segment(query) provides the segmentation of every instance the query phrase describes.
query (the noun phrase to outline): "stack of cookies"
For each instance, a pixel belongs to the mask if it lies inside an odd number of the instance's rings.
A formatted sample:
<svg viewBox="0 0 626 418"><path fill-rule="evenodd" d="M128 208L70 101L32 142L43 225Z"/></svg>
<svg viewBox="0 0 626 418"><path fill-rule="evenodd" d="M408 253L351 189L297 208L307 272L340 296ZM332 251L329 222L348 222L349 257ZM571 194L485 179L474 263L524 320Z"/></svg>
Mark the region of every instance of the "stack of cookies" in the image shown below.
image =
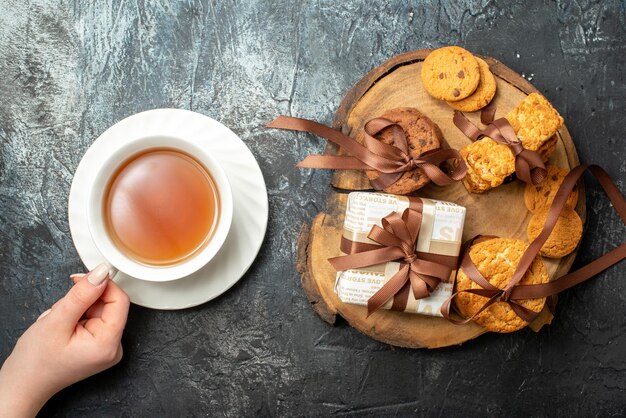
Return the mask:
<svg viewBox="0 0 626 418"><path fill-rule="evenodd" d="M434 50L427 56L422 65L421 76L425 90L433 97L447 102L452 108L466 112L473 112L481 109L491 102L496 92L496 80L485 61L473 55L468 51L462 48L454 46L449 46Z"/></svg>
<svg viewBox="0 0 626 418"><path fill-rule="evenodd" d="M404 107L406 108L396 108L389 110L380 116L397 124L401 127L405 134L409 149L409 155L416 158L423 153L441 148L449 148L437 124L414 108ZM406 172L394 183L385 188L383 192L400 195L404 195L412 192L426 185L430 180L420 167ZM393 130L389 127L379 133L375 138L390 146L393 142ZM365 173L370 180L374 180L380 176L380 171L370 170ZM358 134L357 140L363 143L363 131Z"/></svg>
<svg viewBox="0 0 626 418"><path fill-rule="evenodd" d="M539 153L545 162L556 148L557 140L556 133L563 123L563 119L559 114L543 96L537 93L531 93L510 112L505 117L515 131L524 148ZM473 193L482 193L500 185L512 176L515 171L515 157L508 146L498 143L487 136L460 149L460 152L468 167L468 173L463 182L467 189Z"/></svg>
<svg viewBox="0 0 626 418"><path fill-rule="evenodd" d="M507 285L528 246L524 241L508 238L487 238L476 240L469 249L469 255L479 272L493 285L501 289ZM518 316L507 302L497 302L481 312L474 318L474 322L490 331L504 333L513 332L525 327L529 324ZM519 283L523 285L541 284L549 282L549 275L545 265L538 254L533 261L530 267ZM484 297L471 293L461 293L457 296L456 305L459 311L465 317L470 317L484 305L486 300ZM479 285L468 277L462 269L457 271L456 286L456 291L475 289L482 289ZM537 312L543 310L546 298L538 298L536 299L526 299L518 301L524 308Z"/></svg>
<svg viewBox="0 0 626 418"><path fill-rule="evenodd" d="M556 258L564 257L574 251L582 237L583 225L581 218L574 209L578 200L578 191L576 186L567 198L566 205L560 214L556 224L546 243L542 247L540 253L543 257ZM545 223L550 207L561 184L568 173L565 169L549 165L546 178L540 185L527 184L524 193L524 198L526 206L533 215L529 222L527 232L529 241L533 241L541 232Z"/></svg>

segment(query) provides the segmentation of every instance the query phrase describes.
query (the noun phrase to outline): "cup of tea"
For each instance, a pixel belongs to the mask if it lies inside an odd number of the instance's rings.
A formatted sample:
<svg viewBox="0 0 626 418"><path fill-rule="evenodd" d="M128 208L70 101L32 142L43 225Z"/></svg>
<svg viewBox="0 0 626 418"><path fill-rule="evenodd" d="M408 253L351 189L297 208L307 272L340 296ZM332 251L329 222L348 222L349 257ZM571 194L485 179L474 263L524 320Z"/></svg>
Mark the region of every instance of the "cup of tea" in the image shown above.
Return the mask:
<svg viewBox="0 0 626 418"><path fill-rule="evenodd" d="M191 141L180 138L164 136L134 138L105 158L95 174L88 200L88 223L91 235L98 249L106 260L115 268L135 278L150 281L171 281L190 275L206 265L218 252L227 237L231 224L233 212L232 191L226 174L217 161L207 152Z"/></svg>

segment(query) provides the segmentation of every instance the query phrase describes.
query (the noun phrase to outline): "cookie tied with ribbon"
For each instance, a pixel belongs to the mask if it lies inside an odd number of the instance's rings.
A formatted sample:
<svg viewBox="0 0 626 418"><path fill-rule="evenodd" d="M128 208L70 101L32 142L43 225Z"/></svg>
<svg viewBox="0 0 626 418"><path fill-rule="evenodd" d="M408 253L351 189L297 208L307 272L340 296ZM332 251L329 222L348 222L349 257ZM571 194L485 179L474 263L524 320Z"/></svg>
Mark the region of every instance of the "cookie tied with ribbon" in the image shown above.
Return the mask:
<svg viewBox="0 0 626 418"><path fill-rule="evenodd" d="M515 172L518 178L525 183L540 184L546 176L547 172L541 155L537 152L525 148L510 123L506 118L500 118L494 120L496 108L493 101L481 111L481 122L488 126L482 130L477 127L461 112L457 110L454 112L453 121L457 128L473 141L477 141L484 137L490 138L498 143L508 146L512 153L515 159Z"/></svg>
<svg viewBox="0 0 626 418"><path fill-rule="evenodd" d="M467 170L458 150L448 149L439 149L427 151L415 156L411 155L409 142L403 128L398 124L386 118L375 118L365 123L363 145L348 135L319 123L305 119L284 116L280 116L266 126L273 128L306 132L311 133L326 139L340 146L349 156L330 155L310 155L296 166L302 168L312 168L369 171L374 170L380 174L374 179L369 181L376 190L382 190L397 182L407 172L418 170L434 183L440 186L448 185L463 179ZM375 137L388 129L392 134L391 144L387 144ZM449 175L441 169L442 164L452 159L456 163L454 169Z"/></svg>
<svg viewBox="0 0 626 418"><path fill-rule="evenodd" d="M461 263L461 270L474 284L471 288L459 290L448 298L441 309L442 316L457 324L463 324L476 319L486 312L490 312L495 319L498 312L502 312L503 305L514 312L524 326L536 318L542 309L531 310L524 306L522 302L530 300L544 299L551 302L553 296L589 279L604 270L626 258L626 243L622 244L594 261L551 282L532 284L519 284L536 262L540 250L551 234L572 190L585 171L590 171L597 179L619 215L624 225L626 225L626 201L615 184L604 170L596 165L583 165L575 168L566 176L557 192L551 205L543 229L539 235L525 250L507 283L501 287L494 285L493 277L478 269L468 250L464 253ZM452 304L462 293L485 299L484 303L462 320L457 320L451 316ZM491 324L484 322L480 324L491 330L498 331L497 327L491 329ZM515 331L520 326L505 331Z"/></svg>

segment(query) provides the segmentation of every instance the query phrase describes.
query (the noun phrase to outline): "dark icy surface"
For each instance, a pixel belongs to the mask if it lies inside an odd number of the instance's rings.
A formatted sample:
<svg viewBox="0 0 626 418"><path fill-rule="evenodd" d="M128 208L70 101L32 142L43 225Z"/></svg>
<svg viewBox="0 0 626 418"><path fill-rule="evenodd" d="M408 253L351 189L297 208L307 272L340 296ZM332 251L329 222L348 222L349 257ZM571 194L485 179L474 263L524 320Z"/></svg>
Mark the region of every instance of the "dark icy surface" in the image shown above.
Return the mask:
<svg viewBox="0 0 626 418"><path fill-rule="evenodd" d="M622 264L561 296L555 323L536 334L526 329L511 335L485 335L462 346L431 351L396 349L369 339L343 323L333 328L322 322L308 305L295 269L296 239L301 226L320 211L329 188L329 172L293 169L293 165L307 154L324 149L322 140L262 128L275 115L290 114L330 123L344 93L372 68L400 52L455 43L478 53L495 57L530 80L564 116L583 162L600 162L617 181L622 191L626 190L625 111L626 2L620 1L595 2L507 1L374 2L368 1L111 1L3 0L0 6L0 359L6 358L19 335L71 286L67 275L83 270L68 229L67 200L73 174L84 152L99 134L116 122L139 111L161 107L192 109L221 121L242 137L259 161L268 187L270 210L268 234L257 261L243 279L226 294L211 303L185 311L160 312L132 306L124 339L125 358L113 369L67 389L52 399L41 414L45 416L300 416L304 415L447 416L529 415L533 416L626 415L626 265ZM625 240L622 224L595 183L587 181L588 222L576 266L589 261Z"/></svg>

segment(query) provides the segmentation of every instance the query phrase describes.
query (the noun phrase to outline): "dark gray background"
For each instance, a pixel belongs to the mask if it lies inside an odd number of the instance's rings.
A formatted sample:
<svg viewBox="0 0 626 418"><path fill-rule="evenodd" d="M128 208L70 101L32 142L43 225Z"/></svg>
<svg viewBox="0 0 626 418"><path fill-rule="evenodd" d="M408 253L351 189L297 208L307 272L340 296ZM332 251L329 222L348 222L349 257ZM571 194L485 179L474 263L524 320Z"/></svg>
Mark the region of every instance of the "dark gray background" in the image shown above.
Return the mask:
<svg viewBox="0 0 626 418"><path fill-rule="evenodd" d="M555 322L538 334L525 330L509 335L485 335L460 347L429 351L398 349L370 340L345 324L329 328L311 311L294 268L297 232L322 209L329 182L328 172L293 169L295 162L325 146L321 140L262 128L265 123L280 114L291 114L330 123L343 94L372 68L400 52L455 43L478 53L493 56L531 80L564 116L583 162L600 162L625 190L626 156L623 140L625 117L626 2L538 2L484 1L430 2L387 1L375 7L360 1L123 1L1 1L0 21L0 358L6 358L20 334L71 286L67 275L84 269L71 241L66 211L72 175L86 149L105 128L138 111L161 107L187 108L210 116L229 126L246 142L260 163L269 191L270 213L268 234L258 259L240 283L216 301L182 312L159 312L132 306L123 342L126 356L117 367L61 392L45 407L42 416L239 416L360 415L383 416L427 415L431 416L504 414L546 416L626 414L626 300L623 264L562 295ZM594 182L587 181L588 223L576 265L588 262L624 240L623 226Z"/></svg>

